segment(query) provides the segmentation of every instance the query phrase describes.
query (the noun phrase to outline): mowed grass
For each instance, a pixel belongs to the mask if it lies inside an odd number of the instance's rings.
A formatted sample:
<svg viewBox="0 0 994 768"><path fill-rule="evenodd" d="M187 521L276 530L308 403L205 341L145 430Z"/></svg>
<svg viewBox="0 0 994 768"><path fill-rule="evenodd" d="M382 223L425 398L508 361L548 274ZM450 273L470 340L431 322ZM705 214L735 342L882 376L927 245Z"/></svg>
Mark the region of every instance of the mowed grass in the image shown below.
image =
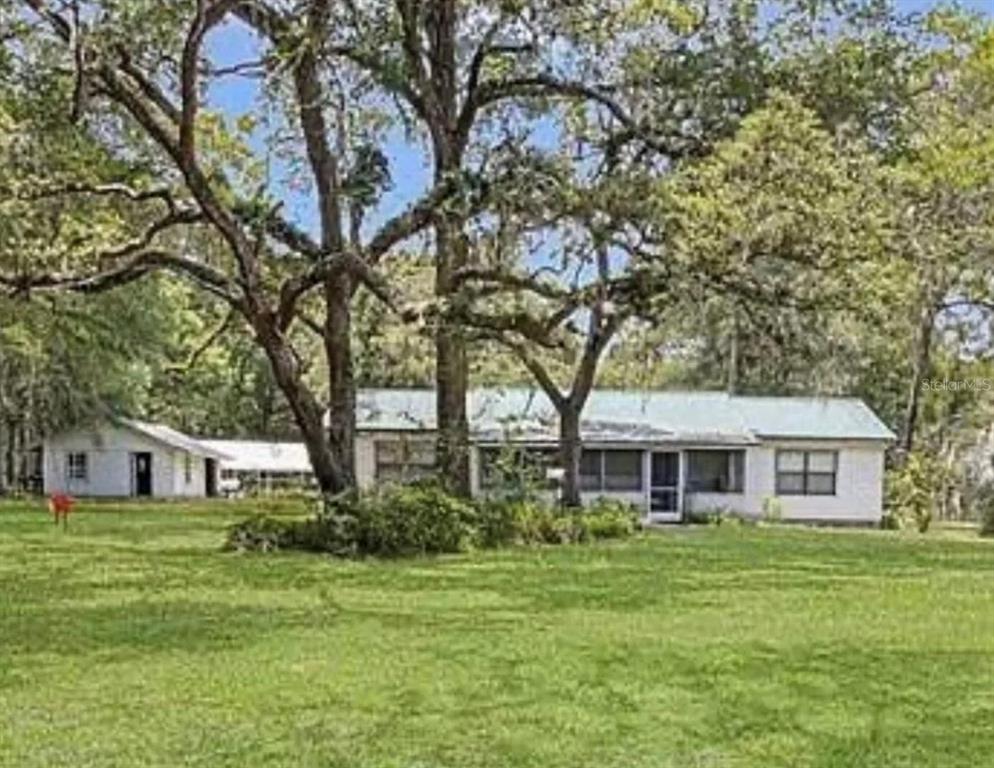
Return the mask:
<svg viewBox="0 0 994 768"><path fill-rule="evenodd" d="M252 505L83 507L63 534L38 506L0 505L0 766L69 766L477 766L709 768L807 766L979 768L994 756L994 545L963 534L929 536L776 528L678 529L610 545L500 552L402 562L337 562L308 554L244 555L219 552L225 525L250 511Z"/></svg>

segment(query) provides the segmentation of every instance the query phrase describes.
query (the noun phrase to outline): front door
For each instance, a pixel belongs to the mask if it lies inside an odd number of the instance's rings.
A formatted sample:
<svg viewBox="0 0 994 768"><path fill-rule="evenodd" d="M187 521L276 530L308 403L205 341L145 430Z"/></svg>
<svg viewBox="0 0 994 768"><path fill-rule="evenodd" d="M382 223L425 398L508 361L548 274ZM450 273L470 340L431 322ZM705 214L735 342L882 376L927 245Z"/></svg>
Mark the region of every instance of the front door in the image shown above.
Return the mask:
<svg viewBox="0 0 994 768"><path fill-rule="evenodd" d="M204 460L205 470L205 495L209 498L217 497L217 463L215 459L209 458Z"/></svg>
<svg viewBox="0 0 994 768"><path fill-rule="evenodd" d="M649 500L649 515L650 519L661 522L670 522L679 521L681 517L679 508L680 500L679 486L680 478L680 453L674 451L658 452L651 453L650 487Z"/></svg>
<svg viewBox="0 0 994 768"><path fill-rule="evenodd" d="M152 494L152 454L148 452L138 452L133 454L134 478L134 492L136 497L150 497Z"/></svg>

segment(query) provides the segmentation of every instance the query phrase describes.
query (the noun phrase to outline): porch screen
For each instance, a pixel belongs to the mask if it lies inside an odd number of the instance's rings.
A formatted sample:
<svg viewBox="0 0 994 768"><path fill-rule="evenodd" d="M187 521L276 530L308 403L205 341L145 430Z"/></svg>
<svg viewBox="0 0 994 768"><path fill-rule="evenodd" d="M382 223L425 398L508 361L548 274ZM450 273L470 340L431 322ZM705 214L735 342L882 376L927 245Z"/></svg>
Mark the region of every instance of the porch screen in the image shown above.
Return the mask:
<svg viewBox="0 0 994 768"><path fill-rule="evenodd" d="M643 479L642 452L637 450L584 450L581 455L581 466L580 473L581 489L585 491L617 492L640 491L643 487Z"/></svg>
<svg viewBox="0 0 994 768"><path fill-rule="evenodd" d="M745 450L687 450L687 472L686 489L691 492L722 493L741 493L744 488L744 472Z"/></svg>

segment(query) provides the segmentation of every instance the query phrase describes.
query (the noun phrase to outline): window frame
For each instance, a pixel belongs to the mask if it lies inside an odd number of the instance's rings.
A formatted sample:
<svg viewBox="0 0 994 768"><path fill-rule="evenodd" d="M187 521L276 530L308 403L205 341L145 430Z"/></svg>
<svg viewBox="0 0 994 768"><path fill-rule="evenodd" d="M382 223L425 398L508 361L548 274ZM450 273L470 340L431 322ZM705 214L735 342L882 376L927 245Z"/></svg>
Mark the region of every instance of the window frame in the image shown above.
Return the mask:
<svg viewBox="0 0 994 768"><path fill-rule="evenodd" d="M775 457L775 488L777 496L838 496L839 451L826 449L788 449L777 449ZM832 456L832 471L811 470L811 454L824 454ZM803 462L801 470L781 470L781 457L787 454L802 454ZM820 478L831 477L831 491L814 490L811 487L811 479L814 475ZM800 489L785 489L782 478L784 476L801 477Z"/></svg>
<svg viewBox="0 0 994 768"><path fill-rule="evenodd" d="M376 438L373 442L373 475L376 483L394 483L405 484L415 482L435 475L437 462L434 439L412 439L406 436ZM387 451L397 451L396 455L400 457L400 461L382 461L381 454ZM420 458L419 448L429 446L430 461L414 460ZM396 476L387 477L381 475L384 466L393 469Z"/></svg>
<svg viewBox="0 0 994 768"><path fill-rule="evenodd" d="M68 451L66 454L66 476L68 481L75 482L89 482L89 464L87 451Z"/></svg>
<svg viewBox="0 0 994 768"><path fill-rule="evenodd" d="M641 449L625 448L583 448L581 454L580 492L610 494L641 493L646 490L646 483L644 459L645 450ZM637 485L614 487L608 483L607 462L608 453L634 454L637 458ZM583 474L583 457L585 456L596 455L597 475ZM590 478L597 478L595 483L590 482Z"/></svg>
<svg viewBox="0 0 994 768"><path fill-rule="evenodd" d="M739 448L705 448L701 449L688 449L684 451L684 457L686 461L686 474L684 482L684 491L691 494L740 495L745 493L746 456L747 450ZM703 489L692 487L691 473L694 454L723 454L725 458L725 473L729 481L727 489Z"/></svg>
<svg viewBox="0 0 994 768"><path fill-rule="evenodd" d="M479 464L479 475L478 480L480 490L489 492L501 490L500 472L495 472L495 465L503 458L512 458L515 464L514 471L525 477L530 471L533 475L530 481L542 490L555 491L559 483L548 478L548 469L558 466L560 452L558 448L545 445L503 445L487 444L478 446L477 453Z"/></svg>

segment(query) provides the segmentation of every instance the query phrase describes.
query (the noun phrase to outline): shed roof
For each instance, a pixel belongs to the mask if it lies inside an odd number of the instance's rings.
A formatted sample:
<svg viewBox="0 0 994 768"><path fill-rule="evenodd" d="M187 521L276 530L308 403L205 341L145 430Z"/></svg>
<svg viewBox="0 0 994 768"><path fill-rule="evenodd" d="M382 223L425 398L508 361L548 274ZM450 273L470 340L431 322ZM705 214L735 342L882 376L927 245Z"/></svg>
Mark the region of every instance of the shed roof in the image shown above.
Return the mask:
<svg viewBox="0 0 994 768"><path fill-rule="evenodd" d="M584 439L608 442L693 442L731 444L750 444L762 438L776 438L890 441L895 436L864 402L856 398L732 396L722 392L694 392L594 390L584 410L581 427ZM519 439L536 441L555 435L557 415L549 399L540 390L524 388L489 388L471 390L467 407L471 430L477 440L500 439L509 434ZM435 429L435 399L434 390L379 390L361 390L357 397L357 427L362 430L409 431Z"/></svg>
<svg viewBox="0 0 994 768"><path fill-rule="evenodd" d="M309 473L313 471L304 443L255 441L247 440L202 440L204 444L224 454L229 457L221 461L221 468L236 471L250 471L280 473Z"/></svg>
<svg viewBox="0 0 994 768"><path fill-rule="evenodd" d="M226 458L226 454L210 446L204 441L198 440L177 430L162 424L146 422L118 417L114 421L119 424L135 431L155 441L191 454L221 460Z"/></svg>

